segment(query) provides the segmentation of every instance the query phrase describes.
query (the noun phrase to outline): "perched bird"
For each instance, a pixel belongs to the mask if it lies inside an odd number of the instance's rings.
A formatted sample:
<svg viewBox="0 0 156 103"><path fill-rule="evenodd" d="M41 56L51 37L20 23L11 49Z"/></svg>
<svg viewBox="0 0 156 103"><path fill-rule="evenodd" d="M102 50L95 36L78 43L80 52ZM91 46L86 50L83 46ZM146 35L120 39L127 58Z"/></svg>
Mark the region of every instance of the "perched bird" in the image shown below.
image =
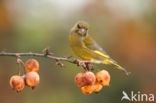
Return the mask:
<svg viewBox="0 0 156 103"><path fill-rule="evenodd" d="M125 71L126 74L129 74L124 68L117 64L117 62L110 58L110 57L96 42L89 34L88 32L89 28L89 24L84 21L78 21L72 28L69 35L69 42L72 49L75 54L76 55L81 59L85 61L89 61L89 62L102 64L109 65L113 65L115 68Z"/></svg>

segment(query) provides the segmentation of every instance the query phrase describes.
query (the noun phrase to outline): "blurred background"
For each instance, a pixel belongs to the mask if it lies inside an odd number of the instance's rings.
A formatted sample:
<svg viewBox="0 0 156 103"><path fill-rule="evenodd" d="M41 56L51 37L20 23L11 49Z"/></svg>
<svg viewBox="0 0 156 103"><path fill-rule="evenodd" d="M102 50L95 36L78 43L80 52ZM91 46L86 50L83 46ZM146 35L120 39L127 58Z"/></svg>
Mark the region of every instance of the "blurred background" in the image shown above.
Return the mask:
<svg viewBox="0 0 156 103"><path fill-rule="evenodd" d="M121 65L133 74L126 76L122 71L118 70L105 68L111 73L111 82L110 86L105 88L98 94L93 94L89 96L83 95L74 83L74 76L81 71L78 67L72 64L65 62L65 67L61 68L55 65L54 61L43 58L36 58L40 63L41 67L40 72L41 83L34 91L29 88L25 88L23 92L19 93L12 91L9 85L9 78L13 75L18 73L16 58L8 57L0 57L0 103L50 103L120 103L123 90L130 94L131 91L144 93L148 94L151 93L156 95L156 0L0 0L0 51L15 52L41 52L46 47L50 47L54 54L58 56L68 56L73 55L68 43L68 35L71 28L77 20L86 20L90 25L90 30L89 32L95 39L106 51L114 59ZM97 69L104 69L103 66L96 66ZM30 57L22 57L24 61Z"/></svg>

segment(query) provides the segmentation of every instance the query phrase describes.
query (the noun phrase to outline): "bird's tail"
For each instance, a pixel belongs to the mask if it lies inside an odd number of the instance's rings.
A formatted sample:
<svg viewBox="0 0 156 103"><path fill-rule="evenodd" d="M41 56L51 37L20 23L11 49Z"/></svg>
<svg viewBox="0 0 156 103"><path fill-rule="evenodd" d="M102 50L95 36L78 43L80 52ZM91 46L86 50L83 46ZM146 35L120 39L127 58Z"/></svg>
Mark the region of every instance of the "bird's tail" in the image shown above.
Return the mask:
<svg viewBox="0 0 156 103"><path fill-rule="evenodd" d="M118 64L117 62L111 59L107 59L103 61L103 64L106 64L114 66L115 68L123 71L127 74L125 75L129 75L131 73L126 70L126 69L119 65Z"/></svg>

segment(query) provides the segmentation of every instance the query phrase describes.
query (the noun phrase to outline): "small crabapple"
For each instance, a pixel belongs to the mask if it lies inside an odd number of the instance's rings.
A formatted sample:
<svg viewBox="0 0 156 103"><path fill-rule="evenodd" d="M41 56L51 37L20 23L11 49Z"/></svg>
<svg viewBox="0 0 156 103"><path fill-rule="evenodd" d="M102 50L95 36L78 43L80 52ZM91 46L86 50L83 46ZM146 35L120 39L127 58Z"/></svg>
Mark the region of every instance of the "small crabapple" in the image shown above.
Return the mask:
<svg viewBox="0 0 156 103"><path fill-rule="evenodd" d="M25 68L26 72L32 72L30 71L38 72L39 70L39 62L35 59L28 59L25 63Z"/></svg>
<svg viewBox="0 0 156 103"><path fill-rule="evenodd" d="M77 75L76 73L75 79L74 77L76 85L79 87L80 87L84 86L84 82L82 81L83 75L83 73L78 73Z"/></svg>
<svg viewBox="0 0 156 103"><path fill-rule="evenodd" d="M36 72L29 72L25 74L25 81L26 85L32 88L33 89L34 88L39 84L40 80L39 74Z"/></svg>
<svg viewBox="0 0 156 103"><path fill-rule="evenodd" d="M83 73L78 73L75 77L75 82L78 87L86 86L87 85L91 85L95 83L96 79L96 78L93 72L89 71L87 71Z"/></svg>
<svg viewBox="0 0 156 103"><path fill-rule="evenodd" d="M25 87L24 78L21 76L17 75L13 75L10 79L10 81L9 82L12 89L18 92L21 92L24 88Z"/></svg>
<svg viewBox="0 0 156 103"><path fill-rule="evenodd" d="M94 92L97 93L101 91L103 87L101 84L97 83L95 83L94 86Z"/></svg>
<svg viewBox="0 0 156 103"><path fill-rule="evenodd" d="M91 85L95 83L96 79L95 74L93 72L89 71L88 71L84 73L83 76L83 81L84 81L86 85Z"/></svg>
<svg viewBox="0 0 156 103"><path fill-rule="evenodd" d="M96 73L96 81L102 85L105 86L109 86L110 80L110 76L109 72L105 70L102 70Z"/></svg>
<svg viewBox="0 0 156 103"><path fill-rule="evenodd" d="M95 90L94 85L87 85L80 88L80 89L83 94L88 95L92 94L94 91Z"/></svg>

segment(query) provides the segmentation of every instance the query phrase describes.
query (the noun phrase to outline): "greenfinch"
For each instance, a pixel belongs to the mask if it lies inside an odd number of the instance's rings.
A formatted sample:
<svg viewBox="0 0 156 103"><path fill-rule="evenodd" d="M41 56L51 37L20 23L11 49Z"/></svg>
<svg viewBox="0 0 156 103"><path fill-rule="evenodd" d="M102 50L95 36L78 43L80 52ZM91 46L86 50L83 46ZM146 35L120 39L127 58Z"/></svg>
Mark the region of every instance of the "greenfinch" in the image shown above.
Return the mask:
<svg viewBox="0 0 156 103"><path fill-rule="evenodd" d="M88 62L103 64L108 65L112 65L116 68L122 70L127 74L129 74L129 72L127 72L127 70L122 67L121 66L117 64L117 62L110 58L110 57L96 42L89 34L88 32L89 28L89 24L87 22L83 21L78 21L72 28L69 35L69 43L71 48L75 55L76 55L81 59L85 61L90 61Z"/></svg>

